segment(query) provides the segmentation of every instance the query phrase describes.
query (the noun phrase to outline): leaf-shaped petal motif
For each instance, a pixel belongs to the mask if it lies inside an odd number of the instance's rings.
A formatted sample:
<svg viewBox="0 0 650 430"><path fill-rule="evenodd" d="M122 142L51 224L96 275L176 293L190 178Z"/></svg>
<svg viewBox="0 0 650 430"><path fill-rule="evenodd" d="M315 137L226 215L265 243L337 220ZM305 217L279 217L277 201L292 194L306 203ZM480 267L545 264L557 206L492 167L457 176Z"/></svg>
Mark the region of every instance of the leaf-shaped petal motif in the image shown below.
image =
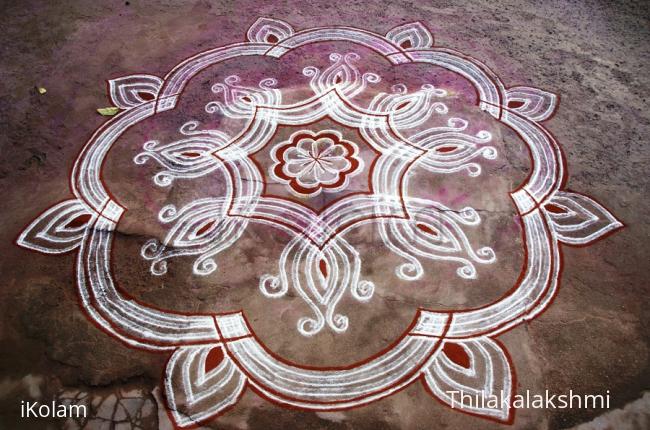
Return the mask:
<svg viewBox="0 0 650 430"><path fill-rule="evenodd" d="M510 420L512 411L511 406L513 390L513 376L506 351L495 341L487 337L458 341L446 341L442 348L424 371L425 383L433 395L452 408L505 422Z"/></svg>
<svg viewBox="0 0 650 430"><path fill-rule="evenodd" d="M414 128L421 125L427 121L433 113L444 115L448 113L448 107L440 100L448 95L447 91L441 88L437 88L431 84L423 84L419 90L409 93L405 85L401 84L392 86L393 92L389 93L380 92L373 99L369 107L370 110L385 113L390 113L393 126L399 129L403 129Z"/></svg>
<svg viewBox="0 0 650 430"><path fill-rule="evenodd" d="M225 78L223 82L218 82L212 86L212 93L223 95L223 101L212 101L205 105L206 112L211 113L221 112L227 117L239 119L248 119L253 113L257 106L275 106L280 104L281 98L281 94L280 90L274 88L277 84L277 80L273 78L267 78L260 81L256 87L242 84L240 76L232 75Z"/></svg>
<svg viewBox="0 0 650 430"><path fill-rule="evenodd" d="M548 119L554 112L557 106L557 95L537 88L529 87L513 87L508 90L506 103L508 108L513 111L534 121L542 121Z"/></svg>
<svg viewBox="0 0 650 430"><path fill-rule="evenodd" d="M247 222L246 218L226 217L224 212L227 208L223 198L215 199L208 198L196 200L179 210L174 205L169 205L163 208L159 214L159 220L165 223L174 222L164 242L160 243L154 239L147 242L141 250L141 255L148 260L152 260L151 272L156 275L166 274L167 266L167 260L176 256L198 255L193 266L193 272L197 275L207 275L217 270L217 264L214 260L213 256L230 247L241 235L245 229Z"/></svg>
<svg viewBox="0 0 650 430"><path fill-rule="evenodd" d="M465 279L474 279L478 276L474 263L485 264L490 264L496 261L495 252L489 247L482 247L475 250L464 231L464 226L476 226L480 224L481 220L477 212L471 207L467 207L458 212L451 211L445 206L439 203L423 199L410 198L406 202L411 220L390 219L379 224L379 233L382 240L390 250L408 261L396 268L396 275L402 280L413 280L420 279L424 273L423 267L418 258L426 258L432 260L454 261L460 264L457 270L458 276Z"/></svg>
<svg viewBox="0 0 650 430"><path fill-rule="evenodd" d="M171 357L167 366L165 381L165 392L172 416L176 424L181 427L191 426L207 419L216 417L238 401L245 386L246 379L229 358L224 354L221 345L202 345L179 348Z"/></svg>
<svg viewBox="0 0 650 430"><path fill-rule="evenodd" d="M154 175L154 182L159 186L169 186L177 178L197 178L208 174L218 169L221 165L211 153L224 145L229 139L227 135L217 130L197 130L198 123L190 121L180 128L181 133L189 137L168 143L153 141L146 142L143 147L144 151L134 157L135 164L145 164L149 159L153 159L166 169Z"/></svg>
<svg viewBox="0 0 650 430"><path fill-rule="evenodd" d="M467 133L468 122L461 118L450 118L445 127L431 127L410 136L409 140L415 145L427 151L427 155L418 164L432 172L447 173L461 171L467 171L470 177L476 177L480 175L482 170L481 166L476 160L481 158L492 160L497 157L497 151L495 147L487 144L492 140L492 134L486 130L481 130L474 135Z"/></svg>
<svg viewBox="0 0 650 430"><path fill-rule="evenodd" d="M49 254L58 254L70 251L77 247L81 241L88 226L92 224L94 214L78 200L74 199L64 201L53 206L38 217L23 231L17 240L17 244L26 248Z"/></svg>
<svg viewBox="0 0 650 430"><path fill-rule="evenodd" d="M571 245L586 245L593 242L606 234L622 227L622 223L615 218L609 211L592 199L581 194L563 191L557 191L543 207L548 216L553 230L558 240Z"/></svg>
<svg viewBox="0 0 650 430"><path fill-rule="evenodd" d="M386 37L404 50L429 48L433 46L434 38L426 27L421 22L413 22L396 27L386 33Z"/></svg>
<svg viewBox="0 0 650 430"><path fill-rule="evenodd" d="M291 287L305 300L313 312L313 317L303 317L298 320L297 329L304 336L312 336L321 331L326 325L336 332L345 332L348 327L348 317L337 312L337 306L344 293L349 290L354 298L362 303L369 300L374 292L374 283L360 279L360 268L361 262L357 251L342 238L333 239L323 250L297 236L287 246L283 251L279 263L279 276L267 274L260 279L260 290L267 297L283 297Z"/></svg>
<svg viewBox="0 0 650 430"><path fill-rule="evenodd" d="M163 83L162 79L151 75L131 75L109 80L109 93L112 103L116 106L122 109L129 109L155 99Z"/></svg>
<svg viewBox="0 0 650 430"><path fill-rule="evenodd" d="M276 44L289 37L295 32L292 26L285 22L280 20L268 18L259 18L249 29L247 33L247 37L249 41L254 42Z"/></svg>

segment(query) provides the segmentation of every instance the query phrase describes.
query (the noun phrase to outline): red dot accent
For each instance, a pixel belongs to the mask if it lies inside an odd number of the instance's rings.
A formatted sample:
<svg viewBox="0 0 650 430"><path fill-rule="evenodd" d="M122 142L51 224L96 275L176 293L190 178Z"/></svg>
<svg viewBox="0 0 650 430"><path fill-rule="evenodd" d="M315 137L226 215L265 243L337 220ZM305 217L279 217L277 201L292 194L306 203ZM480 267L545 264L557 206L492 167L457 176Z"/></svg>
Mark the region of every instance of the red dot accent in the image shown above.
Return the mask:
<svg viewBox="0 0 650 430"><path fill-rule="evenodd" d="M205 363L205 371L206 373L217 367L221 363L224 358L223 351L221 347L216 347L211 349L206 358Z"/></svg>
<svg viewBox="0 0 650 430"><path fill-rule="evenodd" d="M511 100L513 101L508 102L507 106L510 108L515 109L524 106L525 103L523 101L517 100Z"/></svg>
<svg viewBox="0 0 650 430"><path fill-rule="evenodd" d="M319 263L319 267L320 271L325 278L327 278L328 274L328 266L326 260L322 259L321 259Z"/></svg>
<svg viewBox="0 0 650 430"><path fill-rule="evenodd" d="M568 212L563 208L554 204L550 203L544 206L547 211L552 213L561 214Z"/></svg>
<svg viewBox="0 0 650 430"><path fill-rule="evenodd" d="M211 221L200 228L196 233L197 236L200 236L207 232L210 228L214 225L215 221Z"/></svg>
<svg viewBox="0 0 650 430"><path fill-rule="evenodd" d="M411 102L407 101L405 102L403 102L396 107L396 110L401 110L407 107Z"/></svg>
<svg viewBox="0 0 650 430"><path fill-rule="evenodd" d="M425 224L418 223L417 225L416 223L417 228L418 228L424 232L435 237L439 237L439 233L427 225Z"/></svg>
<svg viewBox="0 0 650 430"><path fill-rule="evenodd" d="M444 146L436 148L436 152L443 153L447 153L455 151L458 147L456 146Z"/></svg>
<svg viewBox="0 0 650 430"><path fill-rule="evenodd" d="M138 94L141 99L148 101L152 100L156 97L154 95L148 92L139 92Z"/></svg>
<svg viewBox="0 0 650 430"><path fill-rule="evenodd" d="M90 221L91 217L89 214L83 214L76 217L67 223L65 227L68 228L75 228L80 227L86 224Z"/></svg>
<svg viewBox="0 0 650 430"><path fill-rule="evenodd" d="M470 369L470 358L469 356L463 347L454 343L448 343L450 342L444 344L443 351L448 358L455 363L465 368Z"/></svg>
<svg viewBox="0 0 650 430"><path fill-rule="evenodd" d="M182 155L188 157L192 158L196 158L201 156L201 154L197 152L183 152Z"/></svg>

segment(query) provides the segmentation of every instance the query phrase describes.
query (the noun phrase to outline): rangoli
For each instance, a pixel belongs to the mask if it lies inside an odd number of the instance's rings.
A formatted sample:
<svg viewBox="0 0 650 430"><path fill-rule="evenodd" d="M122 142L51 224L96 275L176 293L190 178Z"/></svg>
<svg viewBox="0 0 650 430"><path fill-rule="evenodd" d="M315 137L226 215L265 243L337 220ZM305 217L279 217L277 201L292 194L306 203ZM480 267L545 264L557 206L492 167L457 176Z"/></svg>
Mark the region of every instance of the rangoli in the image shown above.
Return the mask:
<svg viewBox="0 0 650 430"><path fill-rule="evenodd" d="M557 96L534 87L506 87L493 72L477 60L453 50L436 47L430 32L420 23L403 24L382 35L351 27L323 27L298 31L283 21L261 17L247 32L246 41L204 51L180 63L163 78L142 73L108 81L111 102L122 111L95 131L77 158L69 181L74 197L48 208L20 234L18 245L51 255L76 251L76 285L84 313L101 329L130 346L170 354L163 382L171 418L180 428L214 418L235 404L247 387L269 400L285 406L321 411L353 408L386 397L419 380L433 397L450 406L452 391L487 397L499 392L512 399L515 387L514 367L504 345L497 340L498 335L538 316L556 296L561 268L561 245L588 245L623 225L592 198L567 190L565 161L558 143L542 124L557 110ZM214 66L211 85L200 90L211 99L199 106L200 112L176 128L176 133L127 144L136 167L157 169L148 184L158 189L172 189L178 182L191 186L219 174L219 196L197 198L181 205L166 204L158 211L158 227L164 230L163 238L152 237L141 247L140 256L151 268L141 276L166 277L169 264L191 264L192 277L219 276L220 263L254 224L290 237L275 261L274 270L259 277L249 290L272 303L294 294L310 311L291 323L304 339L328 332L342 337L356 321L337 309L343 297L370 304L378 290L389 288L389 279L365 279L367 258L347 236L364 225L377 229L381 251L400 261L391 267L395 279L408 283L436 277L428 267L453 269L455 278L468 282L480 279L479 268L497 264L499 255L490 244L467 233L481 225L484 216L474 206L451 207L413 191L414 172L434 178L468 178L480 187L483 164L500 157L492 132L449 107L456 97L442 82L413 83L398 68L412 65L442 69L469 82L477 94L472 105L516 134L530 155L530 175L510 194L523 234L523 267L518 282L494 302L477 308L446 310L413 307L413 322L391 346L353 365L334 367L303 366L277 356L254 332L243 309L211 314L175 312L132 299L115 285L113 270L115 229L128 209L109 190L104 177L107 157L130 127L178 109L181 103L199 103L186 94L189 82ZM288 85L288 69L275 76L244 73L231 62L256 57L279 61L298 50L321 45L326 47L300 57L301 63ZM502 422L513 422L513 407L507 402L496 405L455 405L461 411ZM391 75L373 69L371 54L385 62ZM379 89L390 80L390 89Z"/></svg>

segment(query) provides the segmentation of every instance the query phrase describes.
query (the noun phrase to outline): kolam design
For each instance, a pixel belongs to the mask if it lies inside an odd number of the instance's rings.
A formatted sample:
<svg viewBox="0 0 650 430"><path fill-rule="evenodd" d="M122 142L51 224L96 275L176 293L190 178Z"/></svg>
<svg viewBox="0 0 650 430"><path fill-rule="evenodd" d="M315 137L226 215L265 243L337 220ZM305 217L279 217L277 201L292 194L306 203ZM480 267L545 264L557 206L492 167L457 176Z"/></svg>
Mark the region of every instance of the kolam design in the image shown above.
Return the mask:
<svg viewBox="0 0 650 430"><path fill-rule="evenodd" d="M324 411L358 407L387 396L419 380L433 397L450 406L452 390L485 397L501 393L511 400L515 387L514 365L497 336L538 316L556 297L561 270L560 245L588 245L623 225L594 199L565 189L566 171L562 150L543 124L557 109L558 96L533 87L506 87L493 72L477 60L453 50L436 47L431 33L420 22L402 25L382 35L351 27L323 27L298 31L283 21L261 17L248 29L246 41L207 50L183 61L163 78L141 73L108 81L110 99L121 110L94 133L76 159L70 178L72 197L45 210L19 235L18 245L47 254L76 253L76 286L85 315L105 332L132 347L170 354L163 382L170 415L177 426L186 427L218 416L236 403L247 387L272 402L291 407ZM102 177L108 152L130 126L176 108L189 81L206 68L242 57L280 58L300 47L328 42L346 43L346 51L329 52L326 67L304 66L301 76L310 95L299 102L289 102L276 77L267 76L252 83L235 74L224 76L209 89L213 100L201 107L205 112L245 124L237 134L203 127L197 120L184 123L176 140L144 142L133 163L159 166L151 186L166 188L176 181L191 181L219 171L229 179L221 197L197 199L181 207L166 205L157 216L168 232L163 240L150 239L140 251L155 276L165 276L168 263L180 256L193 257L193 277L219 273L219 256L233 246L252 223L283 231L292 237L277 260L277 270L261 277L254 290L272 301L292 292L305 301L311 311L294 323L302 337L326 331L343 334L354 321L336 310L342 296L350 295L359 302L370 302L379 285L362 278L363 259L345 234L362 225L375 224L385 250L403 260L393 271L403 282L425 278L422 260L453 266L459 279L477 279L477 266L494 264L498 255L488 244L471 242L466 232L482 223L480 212L469 206L459 210L409 194L408 179L414 165L432 175L463 175L478 179L483 162L499 157L487 130L469 133L469 120L451 115L447 105L448 91L432 82L413 89L404 84L393 85L391 93L371 90L383 78L379 73L359 71L368 48L396 67L411 63L447 69L475 86L478 108L515 132L530 152L531 173L511 195L524 233L525 263L519 282L498 300L479 308L449 311L414 308L412 323L391 347L353 365L335 368L308 367L285 361L272 353L252 330L242 309L220 314L184 314L163 310L128 298L116 287L111 269L114 235L126 208L113 198ZM495 407L456 404L454 409L511 424L515 415L509 401ZM338 196L329 205L316 209L300 203L316 196ZM286 188L286 197L269 195L264 189L270 181ZM354 134L315 126L325 118ZM261 150L270 153L271 164L263 167L254 158ZM296 131L287 139L275 140L277 130L286 126ZM352 190L350 183L366 178L365 191ZM442 125L429 126L429 118L440 118ZM363 151L374 155L370 161L359 154Z"/></svg>

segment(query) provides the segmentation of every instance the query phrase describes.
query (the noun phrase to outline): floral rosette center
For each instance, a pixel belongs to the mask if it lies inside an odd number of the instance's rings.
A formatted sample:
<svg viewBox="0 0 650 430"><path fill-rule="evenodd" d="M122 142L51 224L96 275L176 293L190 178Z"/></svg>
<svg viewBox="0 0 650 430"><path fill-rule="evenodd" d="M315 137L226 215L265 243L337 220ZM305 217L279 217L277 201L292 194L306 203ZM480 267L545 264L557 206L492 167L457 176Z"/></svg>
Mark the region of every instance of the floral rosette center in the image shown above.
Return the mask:
<svg viewBox="0 0 650 430"><path fill-rule="evenodd" d="M349 182L349 178L359 173L363 168L363 162L358 156L358 147L352 142L345 140L337 130L327 130L316 133L309 131L300 131L293 134L288 141L283 142L276 146L272 153L272 157L275 162L271 170L271 176L283 183L288 184L292 192L301 196L309 197L318 195L322 191L328 191L333 192L345 189Z"/></svg>

